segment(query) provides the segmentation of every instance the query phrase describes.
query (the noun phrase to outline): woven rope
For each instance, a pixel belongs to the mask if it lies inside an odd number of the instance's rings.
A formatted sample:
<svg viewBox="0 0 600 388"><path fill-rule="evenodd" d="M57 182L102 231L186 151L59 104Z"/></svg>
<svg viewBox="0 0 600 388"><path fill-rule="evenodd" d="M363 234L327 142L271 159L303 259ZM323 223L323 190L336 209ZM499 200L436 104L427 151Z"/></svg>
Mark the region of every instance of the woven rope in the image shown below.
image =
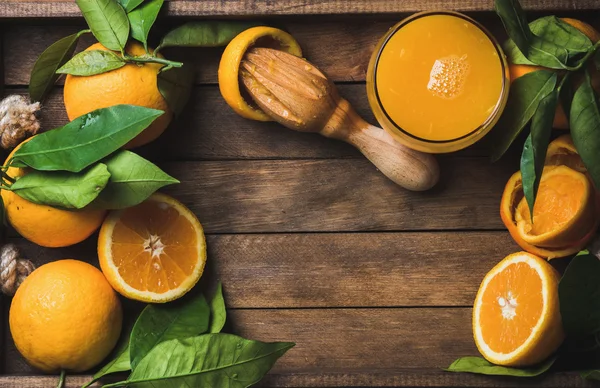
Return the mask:
<svg viewBox="0 0 600 388"><path fill-rule="evenodd" d="M24 280L35 268L32 262L28 260L20 258L20 253L17 247L13 244L6 244L0 248L0 288L3 293L10 296L14 295L17 289Z"/></svg>

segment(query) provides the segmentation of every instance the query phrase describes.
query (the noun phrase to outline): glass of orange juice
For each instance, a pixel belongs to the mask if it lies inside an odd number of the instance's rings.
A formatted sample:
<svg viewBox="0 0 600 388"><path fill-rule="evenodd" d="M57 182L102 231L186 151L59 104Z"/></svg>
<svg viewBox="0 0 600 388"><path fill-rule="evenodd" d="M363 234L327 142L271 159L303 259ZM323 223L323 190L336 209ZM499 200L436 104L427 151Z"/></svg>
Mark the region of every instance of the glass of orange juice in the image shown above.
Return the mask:
<svg viewBox="0 0 600 388"><path fill-rule="evenodd" d="M482 138L496 123L506 103L510 81L505 57L500 46L493 36L480 24L463 14L447 11L418 13L398 23L380 40L370 61L367 77L367 90L370 105L380 125L402 143L416 150L432 153L452 152L467 147Z"/></svg>

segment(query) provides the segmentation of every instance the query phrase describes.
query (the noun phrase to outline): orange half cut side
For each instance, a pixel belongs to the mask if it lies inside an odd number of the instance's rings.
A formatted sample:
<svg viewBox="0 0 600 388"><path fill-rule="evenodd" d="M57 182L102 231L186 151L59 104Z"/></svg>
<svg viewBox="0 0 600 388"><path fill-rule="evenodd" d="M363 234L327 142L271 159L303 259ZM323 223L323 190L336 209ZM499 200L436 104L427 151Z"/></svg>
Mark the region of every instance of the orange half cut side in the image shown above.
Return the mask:
<svg viewBox="0 0 600 388"><path fill-rule="evenodd" d="M552 354L564 340L559 308L558 289L559 274L549 263L538 257L526 252L519 252L508 256L492 269L485 277L476 296L473 313L473 329L475 342L482 355L489 361L497 365L516 366L531 366L544 360Z"/></svg>
<svg viewBox="0 0 600 388"><path fill-rule="evenodd" d="M182 204L169 196L157 193L144 202L134 207L109 213L101 229L98 244L98 251L101 268L114 289L126 297L145 302L167 302L181 297L195 285L201 276L206 262L206 244L202 227L194 214Z"/></svg>

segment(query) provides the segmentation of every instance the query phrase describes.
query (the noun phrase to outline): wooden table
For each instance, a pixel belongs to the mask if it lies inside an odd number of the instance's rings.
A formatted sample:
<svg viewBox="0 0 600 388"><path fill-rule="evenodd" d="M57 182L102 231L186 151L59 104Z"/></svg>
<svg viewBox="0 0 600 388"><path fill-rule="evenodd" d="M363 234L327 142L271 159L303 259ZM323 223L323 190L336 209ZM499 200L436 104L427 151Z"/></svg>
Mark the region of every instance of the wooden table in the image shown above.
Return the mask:
<svg viewBox="0 0 600 388"><path fill-rule="evenodd" d="M237 117L221 99L215 79L220 50L193 49L170 54L193 63L198 73L192 99L184 115L158 141L140 151L183 182L165 191L182 200L196 213L206 229L210 261L202 282L208 287L218 278L224 281L231 332L266 341L297 341L297 346L282 358L262 384L266 387L425 386L586 386L575 374L559 373L527 381L446 373L441 370L459 356L478 355L471 336L471 305L483 275L505 255L518 250L501 223L498 210L502 189L509 176L518 169L518 151L494 166L488 161L485 141L467 150L440 157L442 180L434 190L423 193L408 192L391 183L355 150L345 144L311 134L296 133L272 123L257 123ZM300 41L307 57L338 83L340 91L368 121L375 122L367 103L364 81L368 59L378 38L395 22L414 10L444 8L468 11L503 39L501 24L491 10L491 0L415 0L407 1L361 0L211 1L175 0L167 4L162 30L181 22L180 16L260 15L261 19L288 30ZM0 18L5 94L25 93L31 68L37 56L51 43L82 28L83 20L72 1L1 1ZM0 387L48 387L56 384L56 377L39 377L16 352L6 325L9 299L2 296L4 337L0 367ZM61 249L42 249L16 236L12 238L37 265L69 256L96 264L95 237L77 246ZM526 8L535 12L561 9L561 13L591 21L596 13L578 10L600 8L600 1L522 0ZM44 106L42 117L45 130L67 122L59 85ZM88 378L76 376L68 378L69 386L78 387ZM139 311L139 306L128 304L128 310ZM348 15L363 11L374 15ZM88 37L79 46L92 44Z"/></svg>

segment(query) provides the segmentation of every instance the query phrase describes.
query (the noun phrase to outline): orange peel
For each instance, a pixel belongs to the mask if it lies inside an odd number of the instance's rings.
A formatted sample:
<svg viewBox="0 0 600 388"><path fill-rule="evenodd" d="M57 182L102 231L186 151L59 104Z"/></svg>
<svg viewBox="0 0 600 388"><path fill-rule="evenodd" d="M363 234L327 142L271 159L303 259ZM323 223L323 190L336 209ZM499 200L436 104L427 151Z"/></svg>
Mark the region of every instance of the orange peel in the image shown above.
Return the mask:
<svg viewBox="0 0 600 388"><path fill-rule="evenodd" d="M580 156L577 151L570 134L566 134L560 136L550 143L548 147L545 161L545 165L565 165L575 170L587 175L589 180L593 183L590 175ZM600 218L600 192L599 193L596 187L596 205L597 217Z"/></svg>
<svg viewBox="0 0 600 388"><path fill-rule="evenodd" d="M242 32L233 39L224 50L219 66L218 73L218 77L220 92L227 103L236 113L245 118L260 121L273 121L270 117L257 107L250 104L247 99L243 96L240 88L239 71L241 62L246 52L253 47L266 47L278 49L302 58L302 51L300 45L291 35L284 31L276 28L260 26L251 28Z"/></svg>
<svg viewBox="0 0 600 388"><path fill-rule="evenodd" d="M558 166L549 166L544 169L539 187L532 221L529 207L524 197L515 208L514 217L519 232L524 241L530 244L542 247L551 248L562 247L580 239L593 225L595 218L594 190L588 178L584 174L564 165Z"/></svg>
<svg viewBox="0 0 600 388"><path fill-rule="evenodd" d="M505 187L500 206L500 212L501 218L515 242L523 249L535 255L551 259L569 256L580 251L594 235L598 227L598 219L596 215L596 204L593 198L594 192L587 177L581 173L566 166L550 166L545 168L542 180L548 182L544 175L550 174L550 180L554 177L560 179L558 174L565 174L581 184L587 195L582 198L584 210L578 208L575 216L568 220L566 228L558 226L558 230L545 230L542 236L535 236L525 230L530 223L528 219L529 211L523 194L521 173L517 172L510 178ZM536 204L545 200L544 190L551 189L552 183L548 186L541 183ZM551 213L554 207L542 204L540 209ZM534 220L541 215L534 212ZM582 181L587 181L587 186Z"/></svg>

